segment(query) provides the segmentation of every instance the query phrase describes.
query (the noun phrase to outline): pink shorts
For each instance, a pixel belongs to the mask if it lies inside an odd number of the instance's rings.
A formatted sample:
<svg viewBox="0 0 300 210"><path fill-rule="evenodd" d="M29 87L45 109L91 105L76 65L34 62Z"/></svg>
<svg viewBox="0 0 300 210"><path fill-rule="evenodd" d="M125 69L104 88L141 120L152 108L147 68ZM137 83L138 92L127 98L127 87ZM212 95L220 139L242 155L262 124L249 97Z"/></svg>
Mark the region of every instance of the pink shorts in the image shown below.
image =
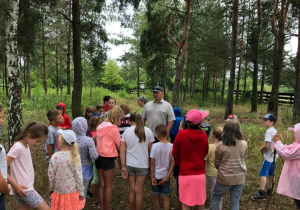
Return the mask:
<svg viewBox="0 0 300 210"><path fill-rule="evenodd" d="M179 198L182 203L188 206L202 205L205 203L206 199L206 181L205 174L199 174L201 175L196 175L180 176L179 174Z"/></svg>

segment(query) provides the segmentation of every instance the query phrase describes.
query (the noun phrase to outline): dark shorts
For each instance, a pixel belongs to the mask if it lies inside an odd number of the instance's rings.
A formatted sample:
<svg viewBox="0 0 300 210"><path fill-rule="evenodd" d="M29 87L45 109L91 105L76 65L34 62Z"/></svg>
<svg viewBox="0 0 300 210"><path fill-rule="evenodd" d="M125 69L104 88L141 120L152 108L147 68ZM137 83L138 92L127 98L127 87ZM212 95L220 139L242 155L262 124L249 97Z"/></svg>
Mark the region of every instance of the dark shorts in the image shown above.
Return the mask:
<svg viewBox="0 0 300 210"><path fill-rule="evenodd" d="M294 199L294 200L296 204L298 209L300 209L300 200Z"/></svg>
<svg viewBox="0 0 300 210"><path fill-rule="evenodd" d="M109 170L114 168L115 166L115 157L104 157L98 156L98 158L95 162L97 170L98 169Z"/></svg>
<svg viewBox="0 0 300 210"><path fill-rule="evenodd" d="M5 199L4 200L4 195L2 195L4 194L0 195L0 209L2 210L6 210Z"/></svg>
<svg viewBox="0 0 300 210"><path fill-rule="evenodd" d="M268 162L265 158L264 160L260 170L259 175L264 177L273 176L273 169L274 165L273 162Z"/></svg>
<svg viewBox="0 0 300 210"><path fill-rule="evenodd" d="M138 168L126 165L126 167L127 171L130 176L136 176L147 175L149 172L149 168Z"/></svg>
<svg viewBox="0 0 300 210"><path fill-rule="evenodd" d="M170 181L168 181L165 185L161 185L153 186L152 184L152 193L155 195L160 195L160 194L164 196L168 196L170 193ZM157 183L158 183L163 179L156 179Z"/></svg>

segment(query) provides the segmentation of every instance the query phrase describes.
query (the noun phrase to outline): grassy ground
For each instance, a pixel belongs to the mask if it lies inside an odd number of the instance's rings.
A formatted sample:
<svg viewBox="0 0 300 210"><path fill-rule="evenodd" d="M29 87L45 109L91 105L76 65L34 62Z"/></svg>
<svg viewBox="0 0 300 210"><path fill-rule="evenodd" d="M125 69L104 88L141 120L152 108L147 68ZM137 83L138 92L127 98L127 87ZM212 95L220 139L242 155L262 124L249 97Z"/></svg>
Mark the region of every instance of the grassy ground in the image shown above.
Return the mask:
<svg viewBox="0 0 300 210"><path fill-rule="evenodd" d="M235 107L234 110L242 125L242 130L248 143L248 155L246 162L248 170L245 187L241 199L241 209L253 210L264 209L266 202L254 202L250 200L250 196L256 193L259 187L259 176L258 174L263 158L259 151L259 149L263 142L265 130L258 117L264 115L266 110L266 105L259 105L257 113L251 114L249 105ZM47 201L48 195L48 186L47 167L45 159L44 145L39 146L31 149L35 173L35 188ZM25 109L23 113L24 124L32 120L36 120L48 124L46 117L47 109L54 108L57 102L61 100L69 101L69 98L51 98L44 99L44 105L41 105L40 102L25 101ZM128 202L128 185L127 180L115 177L113 193L112 209L129 209ZM292 126L290 122L291 112L291 107L280 106L279 119L275 127L281 135L283 140L287 143L293 143L293 137L292 132L287 131L287 127ZM223 119L225 108L221 106L215 107L201 107L195 103L191 103L184 107L184 111L193 108L206 108L210 109L209 121L212 127L225 125ZM292 199L275 193L269 205L269 209L295 209L294 204ZM112 96L117 99L117 104L127 103L133 112L137 106L135 96L130 96L122 97L124 95L116 94ZM147 181L145 188L144 205L144 209L153 209L154 204L151 189L150 182ZM171 200L170 204L172 209L177 209L177 198L175 192L175 180L171 179ZM84 106L101 103L98 99L103 97L107 93L104 93L89 101L87 96L83 101ZM13 196L6 196L7 209L16 209L16 198ZM274 189L276 190L279 177L283 164L283 160L281 157L277 160L276 175L276 184ZM224 209L230 209L229 204L229 195L227 194L224 200ZM85 209L90 209L91 200L89 198ZM4 138L7 125L5 122L3 126ZM210 199L208 195L206 207L207 207ZM208 194L211 192L207 191Z"/></svg>

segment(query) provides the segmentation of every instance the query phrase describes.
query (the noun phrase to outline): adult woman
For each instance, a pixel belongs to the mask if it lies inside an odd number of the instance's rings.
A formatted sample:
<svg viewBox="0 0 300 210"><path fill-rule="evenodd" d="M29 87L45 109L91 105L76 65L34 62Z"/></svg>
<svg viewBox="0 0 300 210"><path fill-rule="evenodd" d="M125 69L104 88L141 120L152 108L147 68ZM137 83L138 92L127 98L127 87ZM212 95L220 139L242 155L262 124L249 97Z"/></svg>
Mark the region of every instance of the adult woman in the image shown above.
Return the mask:
<svg viewBox="0 0 300 210"><path fill-rule="evenodd" d="M196 206L198 210L199 209L205 209L204 205L206 198L206 191L205 168L205 161L204 159L208 152L208 141L206 133L201 129L201 121L208 116L208 112L194 109L187 112L186 119L188 127L186 130L180 130L177 135L174 142L173 149L172 153L176 164L180 167L179 178L179 198L182 203L182 209L191 209L192 206Z"/></svg>
<svg viewBox="0 0 300 210"><path fill-rule="evenodd" d="M129 121L131 125L123 134L121 145L120 154L122 169L122 175L124 179L129 178L129 186L130 190L129 195L129 199L130 209L134 210L138 210L142 209L144 185L146 180L147 175L149 172L149 155L154 138L152 131L143 125L142 116L138 113L133 113L130 117Z"/></svg>
<svg viewBox="0 0 300 210"><path fill-rule="evenodd" d="M119 128L116 126L120 124L121 120L124 116L122 109L118 106L116 106L111 109L105 122L101 123L97 128L97 151L99 156L97 160L95 161L98 172L99 178L99 197L101 209L106 210L110 210L111 208L112 187L113 183L115 164L115 158L118 157L118 151L116 150L120 148L121 139L119 132Z"/></svg>

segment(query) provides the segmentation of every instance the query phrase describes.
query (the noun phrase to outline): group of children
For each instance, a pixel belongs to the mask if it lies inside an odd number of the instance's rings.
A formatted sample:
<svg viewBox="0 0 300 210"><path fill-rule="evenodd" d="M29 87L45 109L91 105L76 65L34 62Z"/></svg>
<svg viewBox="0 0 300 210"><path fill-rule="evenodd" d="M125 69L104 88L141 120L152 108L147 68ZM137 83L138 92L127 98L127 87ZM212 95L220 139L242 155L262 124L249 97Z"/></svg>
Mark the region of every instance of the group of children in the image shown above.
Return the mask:
<svg viewBox="0 0 300 210"><path fill-rule="evenodd" d="M165 209L169 209L170 180L173 173L177 183L177 194L184 209L188 209L192 206L197 206L197 209L203 209L206 197L205 192L201 196L201 201L194 199L192 203L188 203L191 199L186 196L200 189L189 188L191 183L189 174L198 175L204 174L204 188L208 182L211 193L210 209L222 209L222 198L229 190L231 194L231 209L239 209L239 201L245 182L247 168L244 161L247 154L247 143L240 129L240 125L235 115L228 116L224 128L218 127L213 129L211 138L213 143L208 145L207 139L209 135L210 127L206 120L207 115L204 110L198 111L192 109L188 117L182 117L179 107L174 108L176 119L169 135L165 125L157 125L154 132L144 126L141 114L143 106L147 103L146 97L138 97L138 112L130 114L129 107L125 104L118 106L114 98L104 96L103 105L87 107L84 117L75 118L72 123L66 113L66 107L64 103L57 104L56 109L49 110L47 114L49 126L36 122L29 123L16 138L14 144L6 155L5 149L0 145L0 209L5 209L4 194L17 195L18 209L51 209L69 209L75 210L84 208L87 191L91 184L94 199L93 207L98 209L111 210L112 189L116 159L122 173L122 177L129 180L129 203L131 209L142 209L143 193L146 177L150 174L155 209L160 209L159 200L162 194ZM280 178L277 192L290 197L294 199L298 209L300 208L300 124L296 124L294 128L295 143L288 145L283 144L274 126L277 120L275 116L270 113L261 118L263 124L267 129L261 151L264 156L264 160L260 172L260 190L250 198L256 200L264 200L271 192L271 187L274 181L274 169L277 156L275 151L286 160ZM34 172L30 150L30 147L38 145L45 142L46 159L48 166L49 188L49 206L34 188ZM194 146L193 142L185 144L179 142L192 141L182 130L189 131L193 134L202 127L206 135L199 140L196 136L194 141L201 141L205 148L201 153L201 163L197 163L192 160L188 161L199 169L191 168L183 159L194 154L179 155L179 151L189 151L187 145ZM3 108L0 104L0 124L2 124L4 112ZM270 188L266 189L266 177L270 177ZM154 136L158 139L159 143L154 143ZM10 166L10 175L6 172ZM168 141L169 136L174 146Z"/></svg>

